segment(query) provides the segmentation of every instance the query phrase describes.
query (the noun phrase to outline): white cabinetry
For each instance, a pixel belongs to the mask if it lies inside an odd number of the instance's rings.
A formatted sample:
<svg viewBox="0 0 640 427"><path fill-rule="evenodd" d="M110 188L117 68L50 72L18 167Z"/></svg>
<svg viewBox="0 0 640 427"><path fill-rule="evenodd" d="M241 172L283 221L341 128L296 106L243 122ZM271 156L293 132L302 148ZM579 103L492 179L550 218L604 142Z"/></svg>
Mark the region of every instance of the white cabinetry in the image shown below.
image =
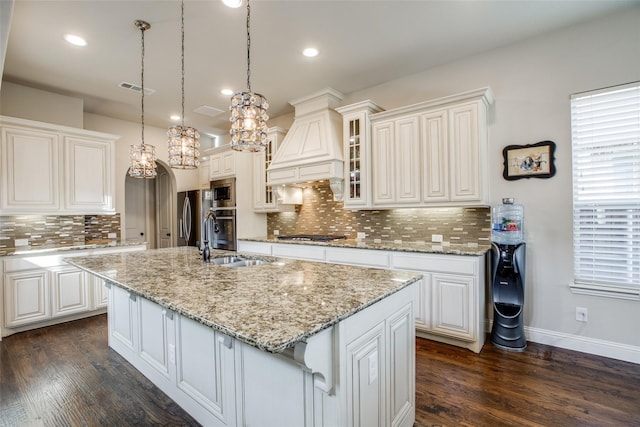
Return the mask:
<svg viewBox="0 0 640 427"><path fill-rule="evenodd" d="M259 426L270 427L314 425L319 427L346 426L387 426L412 427L415 417L415 331L411 301L412 285L318 333L280 354L271 354L237 340L197 321L167 310L153 302L110 284L109 313L109 344L204 426Z"/></svg>
<svg viewBox="0 0 640 427"><path fill-rule="evenodd" d="M0 117L1 136L0 213L14 214L23 213L64 213L68 212L95 213L113 213L115 208L114 159L114 144L117 136L20 119Z"/></svg>
<svg viewBox="0 0 640 427"><path fill-rule="evenodd" d="M5 323L7 327L16 327L46 320L51 317L51 313L49 301L49 275L47 271L39 270L37 271L13 272L5 272L4 277Z"/></svg>
<svg viewBox="0 0 640 427"><path fill-rule="evenodd" d="M65 197L64 210L82 212L110 212L115 210L114 189L114 165L112 164L114 156L114 144L110 141L73 137L64 137Z"/></svg>
<svg viewBox="0 0 640 427"><path fill-rule="evenodd" d="M373 141L372 166L374 179L373 194L373 206L387 205L417 204L421 202L420 185L421 170L419 118L416 114L412 116L404 116L396 119L377 122L373 124Z"/></svg>
<svg viewBox="0 0 640 427"><path fill-rule="evenodd" d="M369 115L383 110L371 101L362 102L335 109L343 115L343 156L345 160L345 169L344 173L346 178L345 185L344 204L345 208L362 208L371 207L372 196L371 187L372 166L371 161L371 127Z"/></svg>
<svg viewBox="0 0 640 427"><path fill-rule="evenodd" d="M493 102L493 96L489 87L443 98L372 114L359 112L359 116L353 111L367 102L339 108L350 113L343 116L345 156L348 160L345 171L352 178L345 198L345 207L370 208L418 207L439 205L450 206L488 204L488 176L487 109ZM371 136L370 146L366 137L370 130ZM371 203L367 198L370 191Z"/></svg>
<svg viewBox="0 0 640 427"><path fill-rule="evenodd" d="M211 173L210 170L210 159L200 161L200 164L198 168L199 178L199 187L202 189L206 189L210 188Z"/></svg>
<svg viewBox="0 0 640 427"><path fill-rule="evenodd" d="M142 250L146 248L144 245L119 248L95 249L88 251L72 251L56 252L45 255L6 256L1 259L3 273L0 277L0 313L5 313L0 318L0 335L4 337L18 332L103 313L107 310L108 292L102 280L66 263L63 258L100 253L114 253L122 251Z"/></svg>
<svg viewBox="0 0 640 427"><path fill-rule="evenodd" d="M396 253L392 255L391 269L420 272L424 275L416 294L417 301L416 320L417 333L420 336L465 347L477 353L481 350L485 340L484 324L485 320L485 256L469 256Z"/></svg>
<svg viewBox="0 0 640 427"><path fill-rule="evenodd" d="M235 164L235 158L236 152L229 147L225 147L222 151L218 151L211 155L209 159L210 176L211 180L232 177L236 175Z"/></svg>
<svg viewBox="0 0 640 427"><path fill-rule="evenodd" d="M267 137L267 145L264 151L253 153L253 203L254 211L259 212L272 212L293 211L295 208L294 204L289 202L301 203L301 189L286 188L281 188L279 193L275 186L267 185L267 170L287 131L278 127L268 128ZM294 200L288 195L288 190L297 192L296 197L300 200Z"/></svg>
<svg viewBox="0 0 640 427"><path fill-rule="evenodd" d="M58 267L51 269L51 299L52 317L59 317L90 310L89 290L86 275L86 273L74 267L66 266L68 267Z"/></svg>
<svg viewBox="0 0 640 427"><path fill-rule="evenodd" d="M480 352L485 340L485 255L471 256L405 252L297 244L291 244L245 241L240 240L238 244L238 251L340 264L408 271L421 273L423 277L417 286L413 286L415 326L419 336L467 348L475 352Z"/></svg>

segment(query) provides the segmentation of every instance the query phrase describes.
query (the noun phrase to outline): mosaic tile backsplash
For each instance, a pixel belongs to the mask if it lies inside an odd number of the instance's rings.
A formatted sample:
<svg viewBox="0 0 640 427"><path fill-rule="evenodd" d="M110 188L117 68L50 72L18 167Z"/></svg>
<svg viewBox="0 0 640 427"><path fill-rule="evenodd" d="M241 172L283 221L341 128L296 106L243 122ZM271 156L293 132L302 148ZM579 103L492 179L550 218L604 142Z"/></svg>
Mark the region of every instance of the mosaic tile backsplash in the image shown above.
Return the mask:
<svg viewBox="0 0 640 427"><path fill-rule="evenodd" d="M354 211L344 208L343 202L334 202L331 190L327 182L314 182L303 190L303 204L296 207L296 212L271 213L267 214L267 230L269 237L273 236L274 230L279 230L280 235L293 234L330 234L345 235L350 239L356 239L358 231L366 233L366 240L379 239L383 241L431 242L431 234L442 234L444 243L489 245L491 236L491 207L408 208L389 210L370 210Z"/></svg>
<svg viewBox="0 0 640 427"><path fill-rule="evenodd" d="M0 216L0 256L13 252L16 247L16 239L27 239L31 249L73 246L94 243L104 243L111 240L120 241L121 233L121 227L120 214L110 215L29 215ZM116 233L116 238L108 238L109 233Z"/></svg>

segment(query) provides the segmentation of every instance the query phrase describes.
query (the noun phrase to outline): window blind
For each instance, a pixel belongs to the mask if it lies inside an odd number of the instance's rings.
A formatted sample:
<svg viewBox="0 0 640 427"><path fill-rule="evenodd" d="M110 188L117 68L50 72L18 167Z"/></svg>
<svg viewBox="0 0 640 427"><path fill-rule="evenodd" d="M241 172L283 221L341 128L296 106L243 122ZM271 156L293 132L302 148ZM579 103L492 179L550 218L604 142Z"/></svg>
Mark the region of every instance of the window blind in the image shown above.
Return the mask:
<svg viewBox="0 0 640 427"><path fill-rule="evenodd" d="M574 252L574 285L593 290L610 288L621 294L640 296L640 82L574 95L571 100L572 151L573 167L573 220Z"/></svg>

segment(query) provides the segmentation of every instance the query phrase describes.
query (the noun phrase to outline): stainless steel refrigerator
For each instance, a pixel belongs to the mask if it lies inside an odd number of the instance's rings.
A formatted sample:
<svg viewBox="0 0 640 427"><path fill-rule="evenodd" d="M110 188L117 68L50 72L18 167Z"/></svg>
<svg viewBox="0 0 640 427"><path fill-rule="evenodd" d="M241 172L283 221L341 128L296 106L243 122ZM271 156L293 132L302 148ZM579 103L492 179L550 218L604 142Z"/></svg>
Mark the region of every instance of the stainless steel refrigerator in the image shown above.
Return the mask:
<svg viewBox="0 0 640 427"><path fill-rule="evenodd" d="M202 238L204 217L206 213L212 206L211 190L204 190L195 190L178 192L178 197L177 204L178 210L177 214L178 222L178 231L177 246L201 246L203 240Z"/></svg>

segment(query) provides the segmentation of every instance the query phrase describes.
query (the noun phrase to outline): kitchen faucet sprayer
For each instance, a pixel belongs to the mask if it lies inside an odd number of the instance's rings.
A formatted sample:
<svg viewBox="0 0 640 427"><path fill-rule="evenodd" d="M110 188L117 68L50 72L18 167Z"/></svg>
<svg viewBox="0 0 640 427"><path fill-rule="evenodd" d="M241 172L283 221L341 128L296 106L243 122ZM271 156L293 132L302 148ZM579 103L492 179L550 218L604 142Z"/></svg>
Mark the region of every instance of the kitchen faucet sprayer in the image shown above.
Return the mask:
<svg viewBox="0 0 640 427"><path fill-rule="evenodd" d="M201 253L203 257L203 261L208 262L210 261L210 251L208 231L208 226L209 220L213 219L213 232L217 234L220 230L218 223L217 218L214 212L213 208L210 208L205 217L204 222L204 246Z"/></svg>

